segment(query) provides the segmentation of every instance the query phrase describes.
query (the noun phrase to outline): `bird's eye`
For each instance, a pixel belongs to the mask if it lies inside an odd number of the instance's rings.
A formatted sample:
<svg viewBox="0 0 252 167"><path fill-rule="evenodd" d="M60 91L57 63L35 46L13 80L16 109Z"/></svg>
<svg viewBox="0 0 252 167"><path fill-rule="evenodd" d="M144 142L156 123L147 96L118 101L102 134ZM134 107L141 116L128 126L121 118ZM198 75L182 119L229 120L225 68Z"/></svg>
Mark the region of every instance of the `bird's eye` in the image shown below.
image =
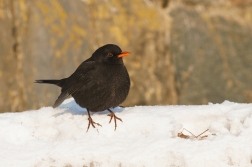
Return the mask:
<svg viewBox="0 0 252 167"><path fill-rule="evenodd" d="M113 54L109 52L107 55L109 57L113 57Z"/></svg>

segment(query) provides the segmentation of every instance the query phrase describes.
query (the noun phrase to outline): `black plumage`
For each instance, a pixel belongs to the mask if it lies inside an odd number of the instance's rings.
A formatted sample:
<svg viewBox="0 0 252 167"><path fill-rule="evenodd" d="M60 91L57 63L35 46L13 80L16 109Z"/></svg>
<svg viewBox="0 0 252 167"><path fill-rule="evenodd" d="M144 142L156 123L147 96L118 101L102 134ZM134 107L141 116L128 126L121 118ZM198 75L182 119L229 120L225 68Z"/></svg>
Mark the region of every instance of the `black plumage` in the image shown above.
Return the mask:
<svg viewBox="0 0 252 167"><path fill-rule="evenodd" d="M116 45L112 44L108 44L99 48L93 53L91 57L82 63L80 65L72 75L67 78L64 78L60 80L36 80L35 83L44 83L53 84L61 87L61 94L55 102L53 106L54 108L60 105L67 97L71 96L75 99L76 103L82 107L87 109L89 118L88 131L90 124L95 128L94 124L101 125L93 121L90 115L90 111L95 112L103 111L107 109L110 113L110 122L114 117L115 125L115 130L117 125L116 123L116 119L122 121L120 118L116 117L110 108L116 107L123 102L126 98L128 94L130 87L130 79L126 68L123 62L122 57L126 56L130 54L129 52L124 52Z"/></svg>

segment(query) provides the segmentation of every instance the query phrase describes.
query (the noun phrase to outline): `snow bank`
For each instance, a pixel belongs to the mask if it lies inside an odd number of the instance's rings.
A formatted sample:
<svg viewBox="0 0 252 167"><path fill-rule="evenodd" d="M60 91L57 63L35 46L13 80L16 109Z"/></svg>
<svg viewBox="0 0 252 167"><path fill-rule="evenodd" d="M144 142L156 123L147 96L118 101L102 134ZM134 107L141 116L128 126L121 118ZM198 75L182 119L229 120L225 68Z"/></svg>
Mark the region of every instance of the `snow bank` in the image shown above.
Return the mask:
<svg viewBox="0 0 252 167"><path fill-rule="evenodd" d="M252 104L239 104L226 101L221 104L214 104L194 106L140 106L124 108L117 108L113 109L118 117L122 118L123 122L117 121L117 130L114 132L114 123L109 124L108 112L92 113L92 117L94 121L100 123L103 127L92 128L86 133L88 123L87 116L87 112L76 104L73 99L68 99L58 108L45 107L38 110L28 111L20 113L6 113L0 114L0 167L11 167L45 167L49 166L64 167L103 166L107 167L120 166L140 166L151 167L158 166L201 167L224 167L229 166L252 167ZM209 130L201 136L207 135L203 140L198 139L182 128L185 128L196 135L209 128ZM177 137L181 130L184 135L191 136L188 139Z"/></svg>

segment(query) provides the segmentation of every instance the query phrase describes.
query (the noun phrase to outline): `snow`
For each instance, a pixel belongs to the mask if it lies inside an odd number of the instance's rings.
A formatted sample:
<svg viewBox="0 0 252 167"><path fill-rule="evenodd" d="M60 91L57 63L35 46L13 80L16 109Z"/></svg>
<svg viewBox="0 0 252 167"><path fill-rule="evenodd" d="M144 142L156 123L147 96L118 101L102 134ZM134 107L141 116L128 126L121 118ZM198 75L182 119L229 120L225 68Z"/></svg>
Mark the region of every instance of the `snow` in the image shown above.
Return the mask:
<svg viewBox="0 0 252 167"><path fill-rule="evenodd" d="M87 133L88 118L86 110L79 107L72 98L65 101L62 105L55 109L51 107L44 107L38 110L28 111L20 113L0 113L0 167L46 167L50 166L61 167L94 167L99 166L110 167L117 166L127 167L131 166L160 167L166 166L187 167L227 167L231 166L238 167L252 167L252 104L243 104L226 101L220 104L216 104L183 106L179 105L175 106L139 106L123 108L118 107L114 109L116 116L122 118L123 122L117 121L117 128L115 132L113 122L109 124L108 112L106 111L91 114L94 121L101 124L103 127L90 128ZM189 131L196 136L208 129L210 129L196 139ZM189 138L183 138L177 134L181 132Z"/></svg>

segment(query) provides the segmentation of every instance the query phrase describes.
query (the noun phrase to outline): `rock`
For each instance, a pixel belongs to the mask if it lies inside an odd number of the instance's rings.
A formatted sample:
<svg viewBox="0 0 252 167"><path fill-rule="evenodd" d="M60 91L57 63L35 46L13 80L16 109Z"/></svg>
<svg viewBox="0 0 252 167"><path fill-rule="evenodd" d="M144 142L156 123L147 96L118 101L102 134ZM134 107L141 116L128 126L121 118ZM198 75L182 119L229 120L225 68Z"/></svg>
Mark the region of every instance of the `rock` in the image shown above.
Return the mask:
<svg viewBox="0 0 252 167"><path fill-rule="evenodd" d="M251 84L252 76L251 74L252 68L251 64L252 60L252 49L251 45L252 41L251 26L252 11L241 9L235 6L231 6L230 9L225 9L225 6L215 7L217 6L187 6L179 5L171 11L171 16L173 19L171 31L171 53L173 57L176 70L176 80L178 87L178 104L199 104L211 102L218 103L226 100L238 102L252 102L252 88Z"/></svg>
<svg viewBox="0 0 252 167"><path fill-rule="evenodd" d="M221 103L225 100L239 102L252 102L251 70L252 54L252 27L251 23L252 13L252 0L239 1L235 0L185 0L177 1L161 0L157 1L149 0L135 0L133 4L125 0L119 1L112 0L106 1L72 0L51 0L0 0L0 54L1 58L0 65L0 83L1 91L0 112L13 111L22 111L52 105L60 93L60 89L52 85L39 85L33 83L35 79L44 79L63 78L72 74L79 64L90 56L96 48L108 43L114 43L120 46L124 51L130 51L132 55L124 59L132 81L132 85L129 96L122 105L126 106L143 105L187 104Z"/></svg>
<svg viewBox="0 0 252 167"><path fill-rule="evenodd" d="M0 95L4 95L7 99L15 99L15 105L13 105L13 100L9 100L2 103L0 109L2 112L7 111L18 111L45 106L52 105L60 93L60 89L51 85L38 85L33 83L35 79L44 79L61 78L69 76L78 66L81 62L90 57L94 50L100 46L109 43L113 43L117 44L124 50L130 51L132 55L124 59L132 81L132 85L130 93L127 99L123 105L158 104L175 104L177 99L169 97L171 95L176 96L174 80L172 71L168 44L164 34L165 34L162 21L158 12L154 5L138 0L131 4L126 1L113 1L109 2L101 1L84 1L76 0L72 1L62 0L56 0L52 1L48 0L41 1L37 0L11 0L14 17L10 19L10 23L16 22L9 27L16 29L16 33L12 36L8 28L0 30L9 35L10 39L7 46L5 48L9 53L14 70L10 68L6 68L2 76L6 76L9 72L13 78L9 83L5 82L5 89ZM12 39L18 48L13 51L12 49L13 45ZM15 98L10 95L9 91L15 91ZM4 60L2 64L9 64L8 60ZM8 10L12 7L5 6L4 9ZM14 87L8 87L10 82Z"/></svg>

